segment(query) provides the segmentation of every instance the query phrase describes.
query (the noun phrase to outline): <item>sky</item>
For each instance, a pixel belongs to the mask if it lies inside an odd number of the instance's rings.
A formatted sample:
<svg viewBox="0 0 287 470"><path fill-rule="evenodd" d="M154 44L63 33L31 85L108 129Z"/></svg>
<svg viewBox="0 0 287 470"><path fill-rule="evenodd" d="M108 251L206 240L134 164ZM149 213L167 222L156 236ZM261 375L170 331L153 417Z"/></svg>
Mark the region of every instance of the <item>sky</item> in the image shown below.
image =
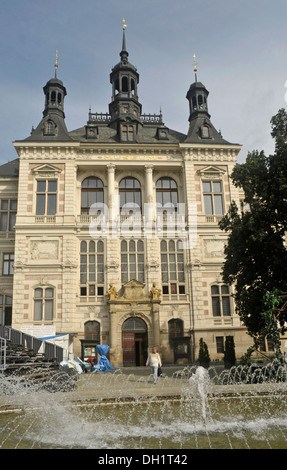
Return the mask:
<svg viewBox="0 0 287 470"><path fill-rule="evenodd" d="M88 119L89 106L93 112L107 112L112 93L109 75L113 66L119 62L122 42L122 18L126 20L126 39L130 62L135 65L140 76L138 91L143 113L159 113L161 108L165 126L186 134L188 130L189 105L185 95L194 79L193 53L197 58L198 78L209 91L208 105L212 123L222 134L225 140L243 145L238 158L239 163L244 162L248 153L254 150L264 150L266 155L274 153L274 142L270 135L270 119L281 108L286 108L287 96L287 51L286 30L287 4L285 0L137 0L0 0L0 165L17 158L13 141L25 139L41 120L44 107L43 87L54 74L55 55L58 49L58 78L62 80L67 90L65 101L66 124L69 131L84 126Z"/></svg>

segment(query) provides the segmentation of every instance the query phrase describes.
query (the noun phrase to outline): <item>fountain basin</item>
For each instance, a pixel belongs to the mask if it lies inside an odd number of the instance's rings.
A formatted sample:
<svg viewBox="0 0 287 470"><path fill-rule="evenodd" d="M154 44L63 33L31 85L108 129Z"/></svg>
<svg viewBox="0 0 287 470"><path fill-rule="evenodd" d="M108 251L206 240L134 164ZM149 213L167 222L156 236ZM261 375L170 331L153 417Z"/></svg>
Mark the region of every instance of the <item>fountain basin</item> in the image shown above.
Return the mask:
<svg viewBox="0 0 287 470"><path fill-rule="evenodd" d="M0 396L0 448L78 448L101 449L216 449L240 449L287 448L287 388L286 383L219 385L209 381L202 396L193 386L188 378L163 377L154 385L149 375L138 376L134 374L117 372L112 373L92 374L84 374L79 377L77 388L73 391L65 393L34 392L28 389L14 395Z"/></svg>

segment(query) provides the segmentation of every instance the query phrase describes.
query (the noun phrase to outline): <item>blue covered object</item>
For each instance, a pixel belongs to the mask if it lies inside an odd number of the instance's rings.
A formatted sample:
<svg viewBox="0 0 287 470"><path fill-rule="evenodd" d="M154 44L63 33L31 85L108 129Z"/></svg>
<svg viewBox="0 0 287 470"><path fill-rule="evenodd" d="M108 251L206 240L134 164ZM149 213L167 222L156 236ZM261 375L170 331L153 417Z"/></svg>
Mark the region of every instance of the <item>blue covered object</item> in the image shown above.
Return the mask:
<svg viewBox="0 0 287 470"><path fill-rule="evenodd" d="M109 360L107 359L106 355L108 352L110 348L110 346L106 345L97 345L97 351L100 356L100 357L96 366L92 367L92 371L96 372L99 371L111 370L115 370L115 368L111 365Z"/></svg>

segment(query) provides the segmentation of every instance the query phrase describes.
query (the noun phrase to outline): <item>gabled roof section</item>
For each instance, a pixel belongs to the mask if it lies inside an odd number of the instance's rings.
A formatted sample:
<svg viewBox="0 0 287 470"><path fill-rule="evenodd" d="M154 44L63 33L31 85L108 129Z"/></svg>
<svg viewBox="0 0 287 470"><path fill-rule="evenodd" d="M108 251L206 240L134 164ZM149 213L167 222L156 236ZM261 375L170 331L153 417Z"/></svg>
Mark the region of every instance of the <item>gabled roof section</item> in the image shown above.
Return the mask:
<svg viewBox="0 0 287 470"><path fill-rule="evenodd" d="M38 166L32 169L32 173L38 173L36 174L47 173L54 173L52 174L60 173L61 171L60 169L50 164L44 164L39 166Z"/></svg>
<svg viewBox="0 0 287 470"><path fill-rule="evenodd" d="M13 177L18 178L19 174L19 158L16 159L11 161L0 166L0 178L9 178Z"/></svg>
<svg viewBox="0 0 287 470"><path fill-rule="evenodd" d="M217 131L211 122L208 117L199 115L194 119L190 121L190 125L187 137L184 141L185 143L204 144L227 145L231 145L231 143L227 141L222 137L221 133Z"/></svg>
<svg viewBox="0 0 287 470"><path fill-rule="evenodd" d="M44 117L39 124L36 129L32 129L31 135L24 141L31 142L66 142L73 141L69 134L64 120L62 117L55 114L49 114Z"/></svg>

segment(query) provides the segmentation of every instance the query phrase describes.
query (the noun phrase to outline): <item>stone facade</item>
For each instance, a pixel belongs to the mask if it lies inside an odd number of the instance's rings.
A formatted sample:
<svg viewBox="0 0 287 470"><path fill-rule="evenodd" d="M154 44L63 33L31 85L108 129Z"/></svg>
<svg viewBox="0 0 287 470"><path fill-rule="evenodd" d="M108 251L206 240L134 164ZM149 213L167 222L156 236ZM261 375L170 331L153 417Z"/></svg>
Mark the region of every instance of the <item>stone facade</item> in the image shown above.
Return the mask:
<svg viewBox="0 0 287 470"><path fill-rule="evenodd" d="M18 204L15 231L2 230L0 241L1 262L0 295L12 296L13 281L13 303L12 326L17 329L33 325L55 325L57 334L69 333L74 335L74 354L87 358L96 343L109 344L111 364L117 365L143 365L148 349L157 346L165 363L186 363L197 359L200 337L206 342L212 359L223 359L222 346L227 335L234 336L237 357L242 355L251 342L234 311L231 289L223 285L220 274L223 261L226 236L218 227L218 222L233 199L240 205L240 193L232 184L230 176L241 146L226 142L213 127L206 109L192 109L198 92L197 81L187 96L191 104L190 129L186 136L164 127L161 115L137 115L140 106L132 84L139 79L132 65L126 59L124 41L120 64L112 72L113 91L119 88L112 101L110 115L89 115L88 125L74 132L65 131L63 101L66 91L58 79L52 79L44 89L47 94L43 120L29 138L14 143L19 159L19 175L13 178L0 174L0 200L14 199L18 190ZM4 254L15 253L14 274L4 275ZM131 82L128 106L126 94L117 84L122 72ZM121 196L129 203L130 193L141 205L131 211L122 205ZM85 211L85 198L98 198L97 206L91 206ZM49 98L58 92L58 98L50 106ZM123 187L123 180L126 185L136 183L133 189ZM197 138L193 137L196 122L198 131ZM126 116L133 104L133 116ZM54 130L49 135L48 123ZM168 202L163 208L158 201ZM126 139L126 131L132 133Z"/></svg>

